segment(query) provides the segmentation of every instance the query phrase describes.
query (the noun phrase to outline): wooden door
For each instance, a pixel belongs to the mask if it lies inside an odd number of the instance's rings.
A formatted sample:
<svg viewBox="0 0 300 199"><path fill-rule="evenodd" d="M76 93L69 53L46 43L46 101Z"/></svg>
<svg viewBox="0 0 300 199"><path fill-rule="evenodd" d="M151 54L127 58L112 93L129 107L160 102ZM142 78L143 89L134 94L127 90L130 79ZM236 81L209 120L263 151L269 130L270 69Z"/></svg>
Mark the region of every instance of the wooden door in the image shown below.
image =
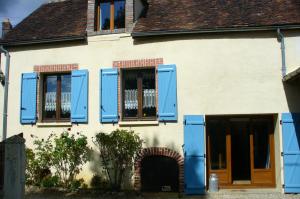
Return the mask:
<svg viewBox="0 0 300 199"><path fill-rule="evenodd" d="M274 140L274 135L273 120L269 119L253 119L251 123L250 144L251 169L251 184L255 186L264 187L275 187L275 175Z"/></svg>
<svg viewBox="0 0 300 199"><path fill-rule="evenodd" d="M206 131L207 137L207 181L209 178L210 174L214 173L218 175L220 188L238 188L271 187L275 187L275 167L274 144L274 121L273 116L261 116L253 115L246 118L241 116L227 117L226 116L220 117L207 117L207 127ZM248 164L249 174L246 180L244 176L240 176L241 180L233 176L234 172L233 169L237 169L241 171L239 164L235 165L238 168L234 168L234 158L238 158L242 156L235 157L232 152L236 152L233 150L240 150L248 153L247 157L249 161L244 161L245 164ZM238 125L239 121L244 121L244 128ZM239 139L234 137L237 133L241 133ZM244 142L236 142L242 138ZM236 145L238 147L233 147L232 145ZM236 129L232 127L236 125ZM240 144L244 147L239 147Z"/></svg>
<svg viewBox="0 0 300 199"><path fill-rule="evenodd" d="M231 147L230 131L229 126L225 120L210 120L207 130L207 153L208 157L207 166L208 175L207 179L209 179L210 174L214 173L218 175L220 187L226 186L231 183Z"/></svg>

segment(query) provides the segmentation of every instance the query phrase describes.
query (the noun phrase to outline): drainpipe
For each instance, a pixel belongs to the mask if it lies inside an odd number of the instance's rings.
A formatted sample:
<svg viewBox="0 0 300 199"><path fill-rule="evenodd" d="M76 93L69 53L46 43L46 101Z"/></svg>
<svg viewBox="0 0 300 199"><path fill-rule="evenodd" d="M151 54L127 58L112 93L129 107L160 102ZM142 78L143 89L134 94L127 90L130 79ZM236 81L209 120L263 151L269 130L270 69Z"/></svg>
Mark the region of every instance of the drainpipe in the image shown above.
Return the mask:
<svg viewBox="0 0 300 199"><path fill-rule="evenodd" d="M282 65L282 76L283 78L286 74L286 62L285 49L284 36L281 32L279 28L277 30L277 38L278 40L281 44L281 49Z"/></svg>
<svg viewBox="0 0 300 199"><path fill-rule="evenodd" d="M4 97L3 114L3 122L2 141L4 141L6 139L7 135L7 118L8 100L8 93L9 77L9 73L10 59L10 55L8 51L1 46L0 47L0 52L3 52L5 54L6 58L5 76L4 77Z"/></svg>

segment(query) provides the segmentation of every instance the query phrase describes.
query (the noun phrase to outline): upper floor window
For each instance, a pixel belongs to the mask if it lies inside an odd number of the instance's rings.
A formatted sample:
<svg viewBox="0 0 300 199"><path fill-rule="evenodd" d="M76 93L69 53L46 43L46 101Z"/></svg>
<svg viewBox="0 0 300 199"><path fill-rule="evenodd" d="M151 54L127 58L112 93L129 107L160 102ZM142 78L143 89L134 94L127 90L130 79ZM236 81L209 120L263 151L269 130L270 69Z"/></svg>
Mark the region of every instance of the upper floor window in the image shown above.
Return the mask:
<svg viewBox="0 0 300 199"><path fill-rule="evenodd" d="M52 121L69 121L70 119L71 107L71 74L50 74L52 75L48 75L44 76L44 80L43 111L43 120Z"/></svg>
<svg viewBox="0 0 300 199"><path fill-rule="evenodd" d="M108 30L112 31L115 29L120 29L125 28L125 0L98 0L96 1L95 24L95 30L97 31Z"/></svg>

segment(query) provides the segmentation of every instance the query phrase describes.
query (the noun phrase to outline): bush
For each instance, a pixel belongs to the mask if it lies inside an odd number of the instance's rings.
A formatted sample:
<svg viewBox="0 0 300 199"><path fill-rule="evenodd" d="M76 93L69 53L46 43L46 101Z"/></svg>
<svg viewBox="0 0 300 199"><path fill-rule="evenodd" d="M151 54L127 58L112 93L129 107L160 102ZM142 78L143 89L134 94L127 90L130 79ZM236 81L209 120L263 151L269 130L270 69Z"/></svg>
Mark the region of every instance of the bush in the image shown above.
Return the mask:
<svg viewBox="0 0 300 199"><path fill-rule="evenodd" d="M81 171L82 167L89 159L90 149L87 145L87 137L83 135L78 133L78 137L72 134L71 136L68 132L64 132L58 136L53 134L52 134L45 140L36 138L34 141L35 153L30 149L26 150L27 159L26 178L26 183L46 187L50 187L61 186L65 188L72 189L75 187L81 186L83 179L76 180L76 176ZM51 169L55 170L55 176L51 176Z"/></svg>
<svg viewBox="0 0 300 199"><path fill-rule="evenodd" d="M79 189L80 187L84 186L84 181L81 177L81 179L76 179L70 182L69 189L73 191L75 191Z"/></svg>
<svg viewBox="0 0 300 199"><path fill-rule="evenodd" d="M71 135L67 132L63 132L59 137L57 136L54 137L54 147L52 153L52 158L53 166L55 169L56 173L60 178L62 182L63 187L67 188L70 187L71 183L77 179L75 179L77 175L81 170L83 165L89 160L90 154L90 149L87 145L87 137L81 134L79 134L78 138L75 138L75 135Z"/></svg>
<svg viewBox="0 0 300 199"><path fill-rule="evenodd" d="M107 180L102 178L102 177L98 175L94 175L91 180L91 183L90 184L92 188L99 189L108 189L108 184Z"/></svg>
<svg viewBox="0 0 300 199"><path fill-rule="evenodd" d="M49 175L45 177L44 177L41 182L41 186L45 188L47 188L58 187L59 185L59 177L57 176L53 176Z"/></svg>
<svg viewBox="0 0 300 199"><path fill-rule="evenodd" d="M40 161L40 160L33 151L32 149L28 148L26 148L26 172L25 170L26 185L35 185L40 186L42 181L44 177L45 177L52 173L51 172L48 166L49 165L44 165L42 161Z"/></svg>
<svg viewBox="0 0 300 199"><path fill-rule="evenodd" d="M141 150L143 141L139 136L132 131L122 130L123 129L118 129L108 134L102 132L98 133L93 141L98 148L100 153L100 158L102 162L104 168L108 176L109 181L112 189L117 191L121 189L121 186L126 169L132 169L134 158L139 151Z"/></svg>

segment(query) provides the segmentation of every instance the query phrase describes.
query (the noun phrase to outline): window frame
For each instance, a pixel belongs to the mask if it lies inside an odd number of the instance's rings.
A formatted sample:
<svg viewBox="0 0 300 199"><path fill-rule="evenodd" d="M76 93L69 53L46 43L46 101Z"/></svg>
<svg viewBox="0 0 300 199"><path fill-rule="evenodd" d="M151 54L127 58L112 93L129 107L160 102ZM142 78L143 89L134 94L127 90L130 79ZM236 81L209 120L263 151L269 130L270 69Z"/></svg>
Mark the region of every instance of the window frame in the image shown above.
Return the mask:
<svg viewBox="0 0 300 199"><path fill-rule="evenodd" d="M61 118L61 85L62 87L61 80L61 76L66 75L70 75L71 77L71 72L64 72L60 73L51 73L43 74L42 83L43 87L42 92L42 111L41 119L42 117L42 122L71 122L71 109L70 112L70 117L68 118ZM46 80L47 76L57 76L56 99L56 108L57 108L55 116L57 117L53 118L46 118L45 104L46 96L45 98L46 92L47 81Z"/></svg>
<svg viewBox="0 0 300 199"><path fill-rule="evenodd" d="M158 101L157 90L157 71L156 67L152 66L154 67L133 68L126 68L120 69L121 71L120 79L121 85L121 98L120 96L121 104L121 120L124 121L155 121L158 119L157 115L158 107L157 99ZM149 69L147 70L151 69L154 70L155 92L155 101L156 105L155 110L156 113L155 116L143 117L143 107L142 109L143 103L143 92L142 88L143 84L143 78L138 76L137 80L138 104L137 117L125 117L125 99L124 101L125 93L125 84L124 71L133 70L140 72Z"/></svg>
<svg viewBox="0 0 300 199"><path fill-rule="evenodd" d="M94 15L95 19L94 22L94 31L108 31L113 32L114 30L125 29L126 27L126 0L124 0L125 4L124 10L125 8L124 22L125 20L124 28L119 28L115 29L114 27L115 23L115 0L95 0L95 10ZM110 2L110 29L106 30L101 30L100 28L101 20L100 22L101 9L100 5L101 1L106 2Z"/></svg>

